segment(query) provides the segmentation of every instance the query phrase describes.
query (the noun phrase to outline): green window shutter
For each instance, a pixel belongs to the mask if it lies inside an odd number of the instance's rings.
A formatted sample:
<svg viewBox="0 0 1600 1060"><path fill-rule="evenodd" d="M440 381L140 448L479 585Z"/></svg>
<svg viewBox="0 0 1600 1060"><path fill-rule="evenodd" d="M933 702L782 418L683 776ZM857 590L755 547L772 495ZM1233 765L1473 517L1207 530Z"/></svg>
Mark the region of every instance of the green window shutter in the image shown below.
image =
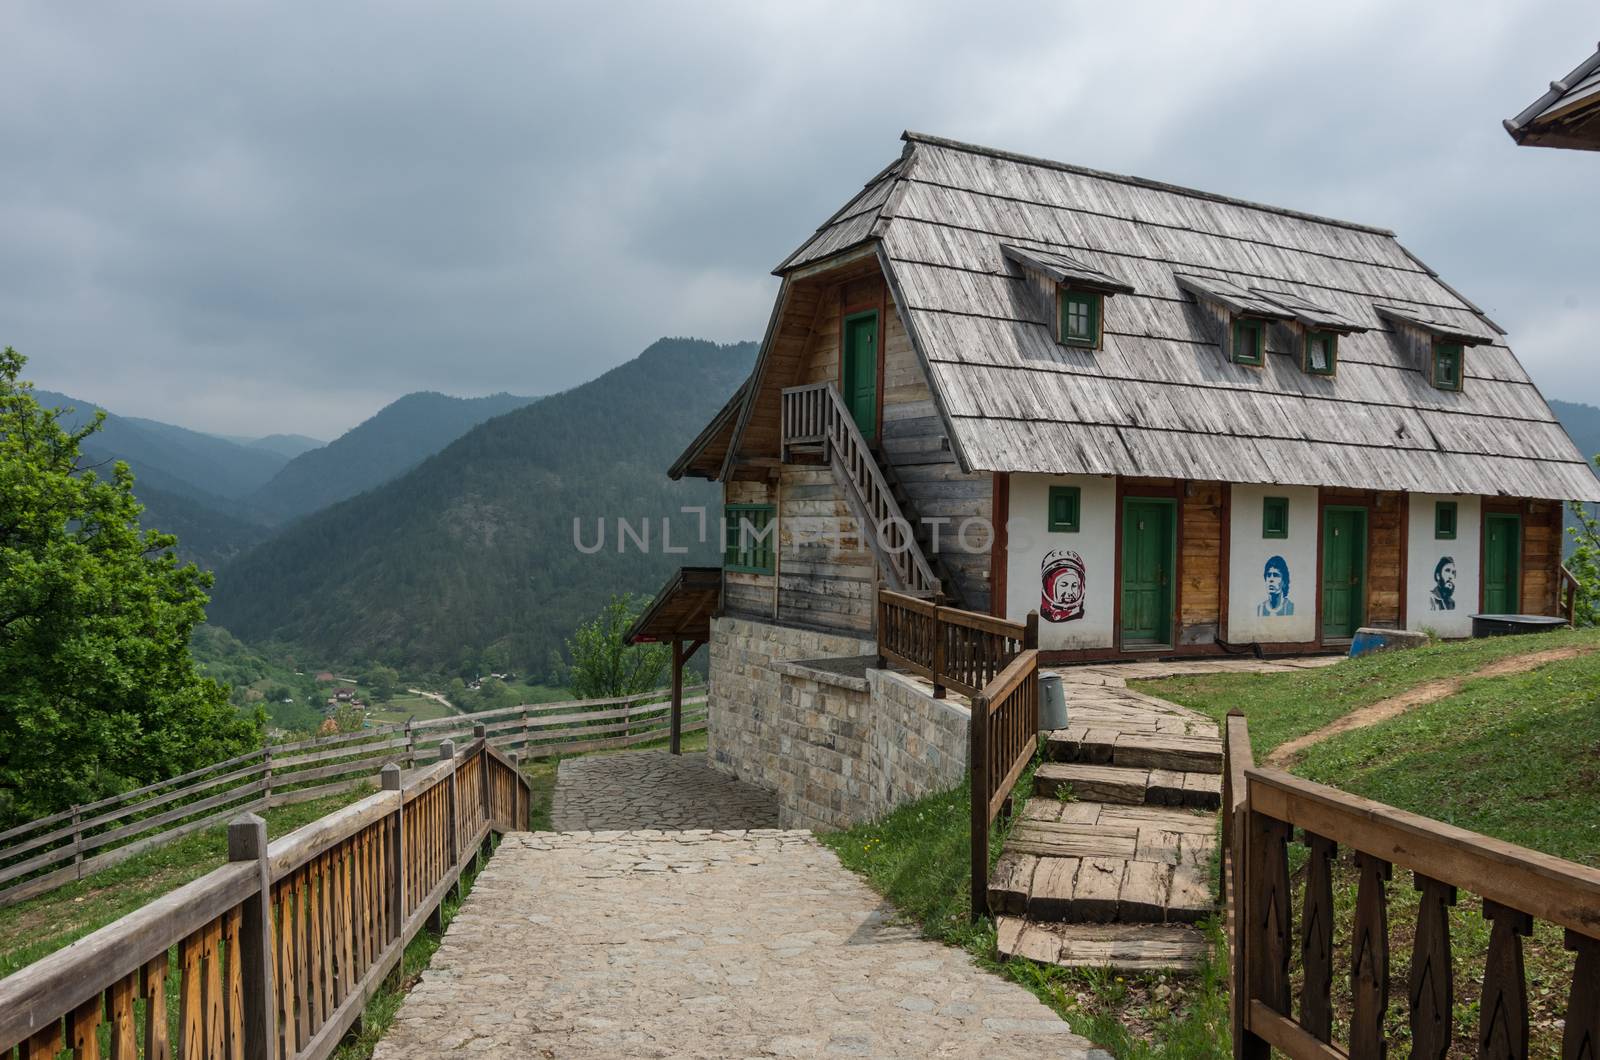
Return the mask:
<svg viewBox="0 0 1600 1060"><path fill-rule="evenodd" d="M1305 369L1309 374L1326 375L1336 374L1338 334L1322 331L1308 331L1306 335L1306 350Z"/></svg>
<svg viewBox="0 0 1600 1060"><path fill-rule="evenodd" d="M1078 532L1080 527L1080 516L1081 494L1080 488L1075 486L1053 486L1049 488L1048 503L1048 531L1053 532Z"/></svg>
<svg viewBox="0 0 1600 1060"><path fill-rule="evenodd" d="M1463 348L1461 344L1441 342L1434 345L1433 383L1435 387L1444 390L1458 391L1462 389L1463 361Z"/></svg>
<svg viewBox="0 0 1600 1060"><path fill-rule="evenodd" d="M1435 539L1455 539L1457 535L1457 502L1451 501L1436 502L1435 521Z"/></svg>
<svg viewBox="0 0 1600 1060"><path fill-rule="evenodd" d="M1233 321L1233 362L1244 365L1258 366L1263 363L1264 335L1264 326L1262 321L1256 319L1240 317Z"/></svg>
<svg viewBox="0 0 1600 1060"><path fill-rule="evenodd" d="M1263 503L1263 519L1262 538L1286 539L1288 535L1288 523L1289 499L1284 497L1265 497Z"/></svg>
<svg viewBox="0 0 1600 1060"><path fill-rule="evenodd" d="M724 555L724 569L740 572L767 574L773 573L776 546L775 509L773 505L742 504L725 506Z"/></svg>
<svg viewBox="0 0 1600 1060"><path fill-rule="evenodd" d="M1062 289L1060 295L1059 341L1064 344L1092 348L1098 345L1102 296L1095 293Z"/></svg>

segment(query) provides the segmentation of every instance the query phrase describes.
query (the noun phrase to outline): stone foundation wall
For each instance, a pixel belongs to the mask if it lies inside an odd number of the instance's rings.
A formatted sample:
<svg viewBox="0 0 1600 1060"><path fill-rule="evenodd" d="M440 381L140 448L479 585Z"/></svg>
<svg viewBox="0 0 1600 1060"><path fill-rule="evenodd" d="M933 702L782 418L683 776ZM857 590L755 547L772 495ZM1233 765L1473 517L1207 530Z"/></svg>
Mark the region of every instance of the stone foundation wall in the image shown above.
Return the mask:
<svg viewBox="0 0 1600 1060"><path fill-rule="evenodd" d="M778 794L781 827L832 829L875 818L897 804L958 785L966 768L969 713L964 707L936 699L905 677L876 669L862 669L859 676L807 667L803 660L864 656L876 651L874 642L726 617L712 621L708 732L710 762L716 767Z"/></svg>

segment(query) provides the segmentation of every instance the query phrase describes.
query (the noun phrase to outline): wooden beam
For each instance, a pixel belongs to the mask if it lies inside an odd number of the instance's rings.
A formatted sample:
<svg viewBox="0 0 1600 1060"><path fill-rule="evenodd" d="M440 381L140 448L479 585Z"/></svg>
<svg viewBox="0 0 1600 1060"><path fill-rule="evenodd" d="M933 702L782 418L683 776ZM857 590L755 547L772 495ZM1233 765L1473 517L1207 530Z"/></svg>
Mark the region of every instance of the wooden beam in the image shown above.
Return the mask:
<svg viewBox="0 0 1600 1060"><path fill-rule="evenodd" d="M683 684L682 679L683 667L687 657L685 653L682 639L674 637L672 641L671 700L669 749L672 755L681 755L682 701Z"/></svg>

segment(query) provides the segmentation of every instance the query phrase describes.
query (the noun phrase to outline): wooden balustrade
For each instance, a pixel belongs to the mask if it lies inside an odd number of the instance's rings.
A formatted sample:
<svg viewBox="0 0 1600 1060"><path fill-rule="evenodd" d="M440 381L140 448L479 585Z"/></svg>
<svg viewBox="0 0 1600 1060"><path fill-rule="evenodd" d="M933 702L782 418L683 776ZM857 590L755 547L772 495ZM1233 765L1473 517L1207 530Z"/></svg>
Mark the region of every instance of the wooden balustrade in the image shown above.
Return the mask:
<svg viewBox="0 0 1600 1060"><path fill-rule="evenodd" d="M518 706L472 714L275 744L165 781L20 825L0 833L0 907L40 894L197 831L218 827L239 814L321 798L372 783L384 764L395 759L410 767L434 752L443 740L465 741L482 734L501 750L518 750L526 757L625 747L668 738L669 705L660 691L625 697ZM703 731L706 721L704 694L687 699L684 731Z"/></svg>
<svg viewBox="0 0 1600 1060"><path fill-rule="evenodd" d="M406 776L393 764L384 770L384 789L268 844L263 820L249 813L229 825L229 863L0 981L0 1057L55 1057L64 1050L77 1060L99 1057L107 1048L116 1060L171 1058L174 1046L185 1060L297 1060L329 1056L479 849L490 834L525 829L531 791L513 761L480 737L458 753L447 743L444 759Z"/></svg>
<svg viewBox="0 0 1600 1060"><path fill-rule="evenodd" d="M796 447L819 445L843 492L847 503L860 526L860 536L876 556L882 574L892 587L908 593L931 595L940 592L940 584L877 461L832 381L783 389L781 396L782 454L787 461Z"/></svg>
<svg viewBox="0 0 1600 1060"><path fill-rule="evenodd" d="M1559 569L1558 606L1560 613L1570 625L1576 625L1576 610L1578 597L1581 591L1581 587L1577 577L1563 564Z"/></svg>
<svg viewBox="0 0 1600 1060"><path fill-rule="evenodd" d="M1034 647L1022 651L972 699L969 744L971 763L971 898L973 919L987 914L990 828L1011 795L1012 790L1034 756L1037 747L1039 712L1038 651Z"/></svg>
<svg viewBox="0 0 1600 1060"><path fill-rule="evenodd" d="M1516 1058L1529 1056L1528 988L1523 971L1523 942L1538 919L1561 927L1577 959L1569 988L1561 1056L1570 1060L1600 1055L1600 871L1471 832L1249 763L1249 744L1242 718L1229 717L1225 782L1225 875L1235 990L1232 1002L1236 1056L1266 1058L1274 1047L1291 1058L1374 1058L1386 1055L1385 1017L1390 1005L1391 958L1388 925L1393 867L1412 871L1418 911L1405 997L1414 1057L1445 1057L1452 1049L1454 978L1449 913L1461 889L1480 896L1491 936L1482 975L1475 1047L1479 1056ZM1348 1025L1336 1029L1330 997L1334 974L1334 864L1340 848L1352 853L1358 879L1349 933L1351 1004ZM1289 846L1297 838L1306 848L1299 932L1295 933ZM1291 962L1295 946L1300 955L1298 1011L1293 1010Z"/></svg>
<svg viewBox="0 0 1600 1060"><path fill-rule="evenodd" d="M1038 615L1032 611L1023 624L974 612L939 606L933 602L880 588L878 595L878 652L885 661L932 680L937 697L948 688L970 697L978 694L1024 650L1038 647Z"/></svg>

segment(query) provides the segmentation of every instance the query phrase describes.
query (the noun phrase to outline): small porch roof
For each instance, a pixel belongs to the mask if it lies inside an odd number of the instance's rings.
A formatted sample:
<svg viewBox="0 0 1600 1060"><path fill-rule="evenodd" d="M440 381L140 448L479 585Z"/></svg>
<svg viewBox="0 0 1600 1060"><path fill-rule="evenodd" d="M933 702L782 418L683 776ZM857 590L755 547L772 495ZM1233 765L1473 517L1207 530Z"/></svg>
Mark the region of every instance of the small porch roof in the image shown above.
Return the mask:
<svg viewBox="0 0 1600 1060"><path fill-rule="evenodd" d="M627 644L666 642L676 640L708 641L710 632L710 620L717 607L721 588L721 569L716 567L683 567L673 575L624 636Z"/></svg>

